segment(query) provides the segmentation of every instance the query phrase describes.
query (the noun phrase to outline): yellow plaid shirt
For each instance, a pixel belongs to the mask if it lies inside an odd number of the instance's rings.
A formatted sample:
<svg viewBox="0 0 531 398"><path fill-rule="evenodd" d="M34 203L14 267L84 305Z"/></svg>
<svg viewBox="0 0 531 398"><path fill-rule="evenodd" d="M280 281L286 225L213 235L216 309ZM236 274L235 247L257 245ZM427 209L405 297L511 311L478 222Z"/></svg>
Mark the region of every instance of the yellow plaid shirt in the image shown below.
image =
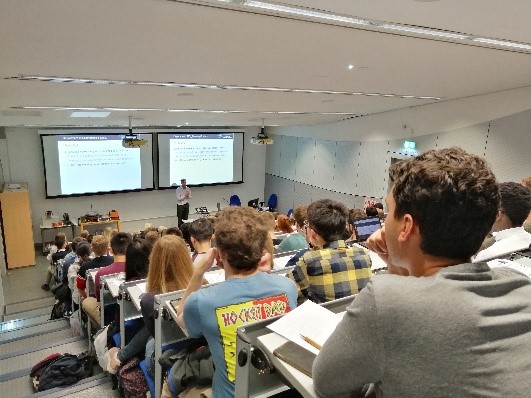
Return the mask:
<svg viewBox="0 0 531 398"><path fill-rule="evenodd" d="M297 284L299 298L307 298L317 303L326 302L356 294L365 286L372 276L371 267L371 260L367 252L363 249L355 247L347 247L343 240L331 242L320 249L308 251L301 257L295 266L287 275L291 279Z"/></svg>

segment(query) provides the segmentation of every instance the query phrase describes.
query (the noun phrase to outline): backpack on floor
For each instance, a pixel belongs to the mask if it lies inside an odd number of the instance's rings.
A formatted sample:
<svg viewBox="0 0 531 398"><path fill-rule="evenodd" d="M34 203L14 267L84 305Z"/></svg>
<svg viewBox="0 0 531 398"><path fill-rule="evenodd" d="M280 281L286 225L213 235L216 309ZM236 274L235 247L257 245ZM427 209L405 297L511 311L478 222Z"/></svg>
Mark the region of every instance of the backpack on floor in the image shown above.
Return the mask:
<svg viewBox="0 0 531 398"><path fill-rule="evenodd" d="M48 356L33 366L30 372L30 375L35 391L38 391L38 386L41 375L43 370L50 364L61 357L61 353L55 353Z"/></svg>
<svg viewBox="0 0 531 398"><path fill-rule="evenodd" d="M146 380L139 366L139 359L135 357L128 361L119 369L117 373L118 387L125 398L144 398L149 390Z"/></svg>
<svg viewBox="0 0 531 398"><path fill-rule="evenodd" d="M33 385L36 391L41 392L52 388L68 386L76 383L82 379L91 376L93 371L93 358L86 353L76 355L68 354L54 354L37 363L31 370L30 377L32 377Z"/></svg>
<svg viewBox="0 0 531 398"><path fill-rule="evenodd" d="M60 319L63 318L64 310L64 303L59 301L60 300L55 300L50 316L50 320Z"/></svg>

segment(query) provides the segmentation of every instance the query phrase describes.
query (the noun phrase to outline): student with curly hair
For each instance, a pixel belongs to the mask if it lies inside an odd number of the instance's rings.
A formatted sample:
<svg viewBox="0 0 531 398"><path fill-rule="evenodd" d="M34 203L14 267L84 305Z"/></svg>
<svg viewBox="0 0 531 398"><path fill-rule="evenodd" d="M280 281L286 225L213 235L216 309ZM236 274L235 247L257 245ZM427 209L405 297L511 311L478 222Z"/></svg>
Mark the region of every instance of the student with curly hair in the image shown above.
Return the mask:
<svg viewBox="0 0 531 398"><path fill-rule="evenodd" d="M392 165L390 171L393 186L386 199L389 212L384 226L368 238L367 245L387 263L390 274L375 275L350 305L343 318L321 349L313 365L312 373L315 391L318 397L364 396L368 389L374 390L372 396L420 398L459 397L528 397L531 374L531 279L508 268L491 268L485 263L470 263L470 257L476 252L495 221L499 208L499 190L495 177L483 158L457 148L429 151L416 157Z"/></svg>

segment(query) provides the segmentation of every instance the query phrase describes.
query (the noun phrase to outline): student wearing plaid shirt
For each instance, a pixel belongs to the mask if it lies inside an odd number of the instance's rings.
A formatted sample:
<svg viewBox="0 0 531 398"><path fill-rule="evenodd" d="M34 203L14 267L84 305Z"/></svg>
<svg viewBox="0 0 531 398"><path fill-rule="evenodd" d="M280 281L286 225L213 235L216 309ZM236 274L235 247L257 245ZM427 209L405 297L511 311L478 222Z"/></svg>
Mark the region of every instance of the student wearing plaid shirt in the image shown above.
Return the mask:
<svg viewBox="0 0 531 398"><path fill-rule="evenodd" d="M346 229L348 218L348 209L341 203L327 199L322 199L310 204L307 211L307 219L304 226L308 238L315 249L307 252L301 257L294 268L286 276L295 281L298 288L299 300L309 299L317 303L329 301L356 294L365 286L371 277L371 261L367 252L363 249L355 247L347 247L342 237Z"/></svg>

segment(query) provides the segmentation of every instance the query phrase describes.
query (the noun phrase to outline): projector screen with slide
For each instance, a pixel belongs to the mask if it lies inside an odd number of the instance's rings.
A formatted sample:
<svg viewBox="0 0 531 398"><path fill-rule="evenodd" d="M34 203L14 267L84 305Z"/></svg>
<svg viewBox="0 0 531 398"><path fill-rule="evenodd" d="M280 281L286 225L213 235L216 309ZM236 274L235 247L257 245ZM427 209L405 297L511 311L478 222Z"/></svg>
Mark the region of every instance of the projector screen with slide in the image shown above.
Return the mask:
<svg viewBox="0 0 531 398"><path fill-rule="evenodd" d="M147 144L139 148L125 148L122 144L125 134L42 134L41 139L43 153L47 198L77 196L95 194L149 190L154 189L153 161L153 142L151 134L135 134L140 139L146 140Z"/></svg>
<svg viewBox="0 0 531 398"><path fill-rule="evenodd" d="M190 132L188 133L158 133L158 152L159 188L168 188L180 185L180 180L185 178L188 184L193 186L243 183L243 166L244 132L230 132L210 133Z"/></svg>

